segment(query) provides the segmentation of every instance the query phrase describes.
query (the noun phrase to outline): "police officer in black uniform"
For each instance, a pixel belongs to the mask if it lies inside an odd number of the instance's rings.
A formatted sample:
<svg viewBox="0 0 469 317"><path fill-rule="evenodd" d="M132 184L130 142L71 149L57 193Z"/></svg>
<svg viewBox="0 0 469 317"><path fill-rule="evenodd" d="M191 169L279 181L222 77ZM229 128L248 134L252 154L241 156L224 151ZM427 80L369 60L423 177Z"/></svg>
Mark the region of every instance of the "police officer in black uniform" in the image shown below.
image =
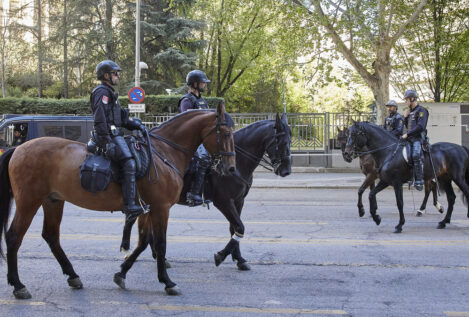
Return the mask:
<svg viewBox="0 0 469 317"><path fill-rule="evenodd" d="M139 206L135 204L136 186L136 165L131 153L123 137L123 127L132 130L139 129L145 132L145 128L140 122L132 120L129 116L129 112L125 109L121 108L118 98L118 93L115 92L113 86L117 86L119 82L119 73L121 69L116 63L110 60L105 60L98 64L96 68L97 79L102 83L94 88L91 94L90 99L91 106L94 118L94 126L97 145L101 148L106 149L106 156L119 164L123 175L122 194L124 203L122 212L126 214L126 219L130 220L142 213L143 209Z"/></svg>
<svg viewBox="0 0 469 317"><path fill-rule="evenodd" d="M389 115L387 116L385 120L384 129L390 132L395 136L399 138L402 136L404 127L404 120L401 115L397 112L398 107L397 103L393 100L389 100L386 104L385 106L387 107Z"/></svg>
<svg viewBox="0 0 469 317"><path fill-rule="evenodd" d="M190 89L187 94L182 97L179 101L178 110L182 112L193 109L208 109L208 103L202 98L201 93L204 92L207 85L211 81L206 77L205 73L199 70L194 70L187 73L186 82ZM197 206L203 204L204 202L202 195L204 183L206 173L210 167L211 160L211 156L202 144L198 148L195 154L197 161L195 165L195 174L191 186L190 191L187 195L187 200L190 206ZM211 201L206 200L205 203L209 203Z"/></svg>
<svg viewBox="0 0 469 317"><path fill-rule="evenodd" d="M423 163L421 155L422 153L422 144L426 138L426 128L429 115L428 111L417 103L418 94L415 90L410 89L405 92L404 97L406 104L409 108L405 114L405 125L407 128L407 133L402 136L403 139L408 139L412 145L412 158L414 163L415 179L414 187L420 191L423 189L424 182L423 181Z"/></svg>

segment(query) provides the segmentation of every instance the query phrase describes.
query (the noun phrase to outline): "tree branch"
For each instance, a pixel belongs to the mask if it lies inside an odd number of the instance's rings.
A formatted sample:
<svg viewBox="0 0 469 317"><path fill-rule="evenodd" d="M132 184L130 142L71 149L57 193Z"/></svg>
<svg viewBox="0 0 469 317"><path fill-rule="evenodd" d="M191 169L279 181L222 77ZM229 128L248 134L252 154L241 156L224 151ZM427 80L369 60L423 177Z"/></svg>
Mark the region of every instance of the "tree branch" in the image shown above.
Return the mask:
<svg viewBox="0 0 469 317"><path fill-rule="evenodd" d="M427 0L421 0L419 5L412 15L402 24L397 32L391 39L390 47L392 47L397 40L397 39L401 37L404 32L409 24L413 23L417 18L420 13L424 8L426 4Z"/></svg>

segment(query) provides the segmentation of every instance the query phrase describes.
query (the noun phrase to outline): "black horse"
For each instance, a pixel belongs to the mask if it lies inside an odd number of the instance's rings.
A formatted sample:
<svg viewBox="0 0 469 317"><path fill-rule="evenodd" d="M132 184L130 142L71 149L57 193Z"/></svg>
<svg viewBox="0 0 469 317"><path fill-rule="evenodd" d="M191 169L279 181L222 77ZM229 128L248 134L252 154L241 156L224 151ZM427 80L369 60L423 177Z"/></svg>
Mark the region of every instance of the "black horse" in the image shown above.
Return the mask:
<svg viewBox="0 0 469 317"><path fill-rule="evenodd" d="M369 187L371 192L375 187L375 181L378 177L378 167L371 154L360 155L360 168L362 172L366 177L358 191L358 202L357 206L359 211L359 216L362 217L365 213L362 201L362 196L365 190ZM444 213L444 208L438 201L437 191L435 183L431 180L425 181L425 196L420 208L417 212L416 216L420 217L425 213L426 205L431 191L433 195L433 204L440 213ZM345 155L345 150L348 139L348 127L342 130L338 128L337 140L339 142L344 160L350 163L352 160L349 156ZM363 149L365 152L369 150L365 147Z"/></svg>
<svg viewBox="0 0 469 317"><path fill-rule="evenodd" d="M344 154L350 160L360 155L365 147L373 157L379 167L378 176L380 180L376 187L369 193L370 205L370 212L376 224L380 225L381 217L376 214L377 206L375 198L376 194L390 185L394 188L400 219L399 223L395 228L395 233L400 233L405 222L403 210L403 192L402 185L412 177L411 168L402 154L403 147L407 145L378 125L366 122L356 122L349 129L349 136ZM451 216L456 197L452 185L453 180L461 190L465 197L469 199L469 172L467 168L469 163L469 150L461 146L445 142L432 144L431 149L435 172L442 189L446 192L448 203L448 210L444 219L439 223L438 228L444 228L446 223L450 223ZM434 176L432 166L428 152L424 150L424 181L430 181Z"/></svg>
<svg viewBox="0 0 469 317"><path fill-rule="evenodd" d="M205 199L210 199L213 203L223 214L230 223L231 238L225 248L214 255L216 267L230 254L240 270L249 270L250 268L246 260L241 256L240 243L245 231L244 225L240 218L245 199L250 189L253 179L253 172L260 165L268 165L275 174L286 178L291 172L291 159L290 154L291 132L284 113L281 118L277 113L276 120L265 120L256 122L235 132L234 137L236 156L237 176L220 176L215 173L210 173L206 180L204 193ZM139 217L139 243L133 252L141 253L151 240L151 232L144 215ZM135 221L127 222L124 227L121 247L121 251L129 250L131 230ZM185 173L184 186L180 198L179 204L187 205L186 194L190 187L190 180L192 176L190 171ZM152 253L155 258L156 251L152 245ZM263 157L266 152L271 162ZM170 266L167 261L166 266Z"/></svg>

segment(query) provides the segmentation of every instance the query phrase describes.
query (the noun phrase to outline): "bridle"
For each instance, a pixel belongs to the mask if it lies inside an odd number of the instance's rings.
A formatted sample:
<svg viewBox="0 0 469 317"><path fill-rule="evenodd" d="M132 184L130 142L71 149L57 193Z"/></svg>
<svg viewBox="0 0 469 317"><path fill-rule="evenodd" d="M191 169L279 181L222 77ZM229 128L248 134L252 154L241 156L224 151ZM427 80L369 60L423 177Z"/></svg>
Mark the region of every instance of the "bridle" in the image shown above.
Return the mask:
<svg viewBox="0 0 469 317"><path fill-rule="evenodd" d="M228 152L222 151L221 144L221 134L220 127L223 126L231 126L231 124L229 124L227 120L226 120L222 122L219 120L219 116L217 112L216 114L216 125L210 129L208 133L205 134L202 138L202 143L212 132L216 130L216 134L217 134L216 138L217 142L217 152L212 155L212 169L217 170L222 170L223 164L222 158L225 156L235 156L235 151Z"/></svg>
<svg viewBox="0 0 469 317"><path fill-rule="evenodd" d="M271 140L267 144L265 149L268 154L270 161L266 160L264 156L258 157L252 154L247 151L236 145L234 146L238 152L246 157L252 161L259 162L259 165L266 169L270 171L276 172L280 166L283 160L290 156L283 153L279 155L279 146L278 137L286 135L286 131L278 132L276 127L274 125L274 133ZM276 154L275 157L271 157L267 150L275 143L275 149L274 153Z"/></svg>
<svg viewBox="0 0 469 317"><path fill-rule="evenodd" d="M359 151L358 147L354 139L358 136L366 136L366 132L363 126L359 125L358 131L357 133L350 133L349 138L348 142L347 140L347 145L353 142L352 151L352 157L360 157L367 154L371 154L388 148L397 144L399 142L395 142L385 146L368 151L364 151L364 152ZM355 135L352 139L352 134L356 134Z"/></svg>
<svg viewBox="0 0 469 317"><path fill-rule="evenodd" d="M218 148L216 153L213 155L212 164L212 168L216 170L223 168L222 156L235 156L235 152L226 152L222 151L221 144L221 135L220 126L231 126L228 121L220 122L219 117L217 112L216 114L216 125L210 129L208 133L204 135L202 139L202 143L212 132L216 130L217 136L217 144ZM178 150L190 156L193 156L193 152L174 142L161 136L154 133L149 133L150 136L165 143ZM163 161L172 168L183 178L183 174L170 162L154 149L152 149L155 154L160 157Z"/></svg>

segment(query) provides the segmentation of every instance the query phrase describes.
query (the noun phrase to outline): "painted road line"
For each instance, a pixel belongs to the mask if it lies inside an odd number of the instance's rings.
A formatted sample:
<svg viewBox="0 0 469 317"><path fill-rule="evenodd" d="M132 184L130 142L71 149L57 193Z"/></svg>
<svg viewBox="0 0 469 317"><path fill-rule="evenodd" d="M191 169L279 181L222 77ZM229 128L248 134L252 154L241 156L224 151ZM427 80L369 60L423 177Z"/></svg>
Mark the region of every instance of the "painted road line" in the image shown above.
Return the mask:
<svg viewBox="0 0 469 317"><path fill-rule="evenodd" d="M276 221L244 221L243 224L256 224L277 225L326 225L327 222L303 221L280 220ZM170 217L169 222L172 223L197 223L218 224L227 224L227 220L198 219L171 219ZM79 220L83 221L90 222L105 222L120 223L124 223L124 219L106 218L85 218Z"/></svg>
<svg viewBox="0 0 469 317"><path fill-rule="evenodd" d="M445 311L444 314L448 316L452 316L450 317L456 316L469 317L469 312L465 312L449 311Z"/></svg>
<svg viewBox="0 0 469 317"><path fill-rule="evenodd" d="M432 270L439 269L443 269L469 271L469 266L445 265L404 264L393 264L371 263L356 263L320 262L303 261L301 262L276 261L262 261L250 260L248 264L264 266L281 265L326 267L369 268L402 269L428 269ZM66 253L69 259L74 259L85 261L90 260L111 261L122 260L122 256L105 256L93 254L75 253ZM213 263L213 258L183 258L169 257L168 261L172 263L188 264L201 263ZM54 258L52 253L38 252L22 252L22 257L26 258L50 260ZM149 262L154 263L155 259L148 257L139 257L139 262ZM188 278L187 280L181 279L181 281L192 282ZM200 282L206 281L206 279L201 279ZM267 281L266 283L271 283Z"/></svg>
<svg viewBox="0 0 469 317"><path fill-rule="evenodd" d="M244 237L242 243L255 244L273 244L296 245L332 245L355 246L469 246L469 240L375 240L353 239L304 239L282 238ZM228 236L173 236L169 235L166 240L170 243L226 243ZM61 240L71 240L110 241L121 241L121 235L106 235L84 234L61 234ZM42 239L41 234L26 234L25 239ZM136 236L131 240L136 241Z"/></svg>
<svg viewBox="0 0 469 317"><path fill-rule="evenodd" d="M348 315L348 313L342 310L333 310L319 309L315 310L307 309L283 308L263 308L241 307L208 306L202 306L170 305L166 305L150 304L148 305L141 305L142 309L170 311L200 312L208 312L241 313L273 314L298 315Z"/></svg>
<svg viewBox="0 0 469 317"><path fill-rule="evenodd" d="M0 300L0 305L18 305L37 306L42 306L47 304L44 302L32 302L20 300Z"/></svg>

